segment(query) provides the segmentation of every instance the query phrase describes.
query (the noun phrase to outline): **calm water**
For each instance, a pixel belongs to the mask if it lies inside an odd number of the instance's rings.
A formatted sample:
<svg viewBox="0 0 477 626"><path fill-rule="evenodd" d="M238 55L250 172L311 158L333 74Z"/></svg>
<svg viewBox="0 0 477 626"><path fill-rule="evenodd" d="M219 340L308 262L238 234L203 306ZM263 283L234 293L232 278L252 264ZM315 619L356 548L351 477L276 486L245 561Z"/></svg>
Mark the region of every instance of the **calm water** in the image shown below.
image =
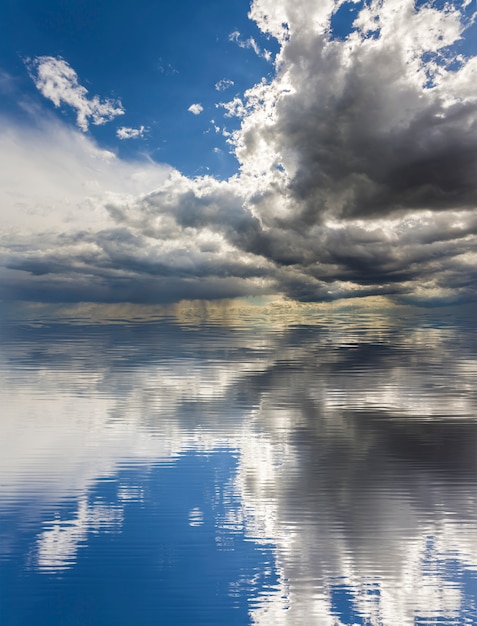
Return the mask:
<svg viewBox="0 0 477 626"><path fill-rule="evenodd" d="M477 624L477 340L473 315L462 311L355 308L332 306L298 317L278 310L236 318L170 316L133 322L43 317L3 320L0 359L0 626L108 626L275 625L298 626Z"/></svg>

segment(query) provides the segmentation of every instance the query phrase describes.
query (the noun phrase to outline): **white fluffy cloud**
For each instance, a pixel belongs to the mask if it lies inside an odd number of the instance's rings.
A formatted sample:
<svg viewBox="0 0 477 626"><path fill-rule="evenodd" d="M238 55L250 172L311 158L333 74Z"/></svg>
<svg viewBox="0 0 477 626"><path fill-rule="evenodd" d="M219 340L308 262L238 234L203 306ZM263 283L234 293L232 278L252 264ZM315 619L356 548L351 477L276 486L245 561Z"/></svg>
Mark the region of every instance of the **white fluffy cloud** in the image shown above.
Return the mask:
<svg viewBox="0 0 477 626"><path fill-rule="evenodd" d="M141 125L139 128L123 127L118 128L116 132L116 136L120 139L132 139L139 138L143 137L146 131L145 126Z"/></svg>
<svg viewBox="0 0 477 626"><path fill-rule="evenodd" d="M215 85L216 90L219 91L224 91L234 85L234 81L229 79L220 79Z"/></svg>
<svg viewBox="0 0 477 626"><path fill-rule="evenodd" d="M203 106L199 103L194 103L188 108L188 112L189 111L195 115L199 115L203 110Z"/></svg>
<svg viewBox="0 0 477 626"><path fill-rule="evenodd" d="M40 56L28 62L32 76L36 86L43 95L50 100L57 108L63 104L71 106L77 113L77 125L83 131L87 131L90 121L96 125L101 125L125 113L119 100L107 99L101 100L98 96L88 97L88 90L78 82L78 76L72 67L63 59L49 56Z"/></svg>

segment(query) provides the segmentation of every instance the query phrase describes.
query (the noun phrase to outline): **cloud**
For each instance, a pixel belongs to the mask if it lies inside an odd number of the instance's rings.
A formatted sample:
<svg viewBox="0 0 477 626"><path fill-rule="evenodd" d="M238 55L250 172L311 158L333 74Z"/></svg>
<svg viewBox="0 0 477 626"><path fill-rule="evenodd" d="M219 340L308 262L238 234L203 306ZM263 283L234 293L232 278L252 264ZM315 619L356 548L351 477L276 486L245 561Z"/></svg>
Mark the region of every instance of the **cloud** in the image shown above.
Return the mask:
<svg viewBox="0 0 477 626"><path fill-rule="evenodd" d="M466 254L475 252L474 209L477 199L477 98L469 90L477 68L476 58L467 59L451 49L464 35L470 18L449 5L444 10L389 0L361 7L350 33L343 41L331 36L330 23L339 3L277 2L255 0L250 13L264 32L274 35L281 43L276 77L249 90L243 99L229 104L229 115L237 109L242 129L232 137L243 176L258 177L265 183L252 199L253 210L267 229L267 256L283 266L295 267L284 277L287 293L304 300L341 294L385 291L400 295L411 292L417 297L468 294L468 273L457 269ZM411 242L410 227L419 233ZM430 230L435 237L432 243L426 241Z"/></svg>
<svg viewBox="0 0 477 626"><path fill-rule="evenodd" d="M240 31L233 31L229 36L229 41L235 42L240 48L253 50L256 55L264 58L268 61L272 60L271 59L271 53L267 49L262 50L256 41L252 36L247 39L242 39Z"/></svg>
<svg viewBox="0 0 477 626"><path fill-rule="evenodd" d="M189 111L195 115L199 115L203 110L203 106L199 103L194 103L188 108L188 112Z"/></svg>
<svg viewBox="0 0 477 626"><path fill-rule="evenodd" d="M173 172L172 167L151 162L128 162L121 160L111 152L100 147L87 136L46 116L40 123L34 126L20 126L5 118L0 118L4 131L0 138L0 206L2 221L2 237L14 239L21 235L27 243L29 237L40 233L67 234L83 229L92 233L98 232L107 224L108 214L104 206L111 200L128 202L146 192L151 192Z"/></svg>
<svg viewBox="0 0 477 626"><path fill-rule="evenodd" d="M49 56L41 56L27 62L35 85L42 95L52 101L56 108L64 104L69 105L76 111L78 127L83 131L87 131L90 121L96 125L101 125L124 113L124 109L118 100L107 99L101 100L98 96L88 97L88 90L79 84L77 74L65 60Z"/></svg>
<svg viewBox="0 0 477 626"><path fill-rule="evenodd" d="M337 11L347 6L331 0L317 4L306 0L254 0L250 14L264 33L277 39L279 46L273 78L264 78L241 96L219 105L240 125L226 137L240 165L237 174L222 182L206 176L189 179L171 171L153 184L136 185L136 194L118 194L96 200L85 190L83 203L99 204L86 215L102 215L102 230L83 215L83 231L66 228L62 255L47 236L3 240L4 297L49 297L88 298L166 299L277 292L305 302L376 294L419 303L474 299L477 251L477 98L474 87L477 71L477 57L463 54L463 43L472 20L470 8L448 4L443 8L391 0L354 5L353 20L347 32L336 34L331 26ZM90 104L72 69L63 61L40 56L45 75L66 74L51 93L71 93L71 99ZM36 178L35 170L18 162L13 176L17 182L4 206L11 207L12 194L18 199L15 220L37 212L38 198L21 183L22 177ZM68 205L68 179L80 194L73 170L49 189L52 206ZM32 165L28 145L37 143L34 132L30 141L25 134L12 153ZM3 138L2 159L9 167L8 139ZM114 158L116 170L131 171L131 165ZM138 171L144 166L146 182L154 168L151 164L134 165ZM197 102L188 109L197 116L204 108ZM70 278L84 268L82 282ZM89 163L86 152L81 151L80 162ZM71 142L73 153L80 144L76 137ZM58 84L44 79L45 89ZM239 33L232 33L232 39L241 42ZM87 120L91 112L87 107L82 118Z"/></svg>
<svg viewBox="0 0 477 626"><path fill-rule="evenodd" d="M219 298L261 293L270 289L272 266L264 259L238 249L233 242L255 236L258 226L227 184L208 178L191 181L168 166L145 162L124 162L111 153L100 149L93 141L76 131L51 122L33 130L10 126L0 140L2 231L0 236L1 298L14 299L61 301L132 301L165 302L189 298ZM22 184L26 174L30 178L27 188Z"/></svg>
<svg viewBox="0 0 477 626"><path fill-rule="evenodd" d="M248 98L252 109L243 128L237 153L245 160L251 159L251 150L263 145L288 172L291 195L297 202L291 222L296 226L319 223L326 218L381 217L404 210L471 208L476 198L472 182L477 164L475 153L477 99L468 96L469 81L477 67L472 58L456 71L423 59L428 55L440 53L458 40L464 29L456 10L439 11L426 6L417 11L412 2L406 2L401 15L395 0L388 0L362 9L355 22L356 26L345 41L330 39L328 30L334 3L324 3L315 12L316 26L304 28L304 19L295 14L287 2L277 4L290 22L278 62L281 70L269 86L252 89ZM260 18L263 2L256 1L251 8L263 29L268 27L268 21ZM264 125L264 96L271 100L271 116ZM379 38L367 36L377 23L379 28Z"/></svg>
<svg viewBox="0 0 477 626"><path fill-rule="evenodd" d="M234 85L234 81L229 79L220 79L215 85L215 89L218 91L224 91Z"/></svg>
<svg viewBox="0 0 477 626"><path fill-rule="evenodd" d="M157 62L157 69L161 74L165 74L167 76L177 75L179 72L172 64L166 61L162 58L159 58Z"/></svg>
<svg viewBox="0 0 477 626"><path fill-rule="evenodd" d="M142 138L144 135L147 129L142 125L137 129L129 127L122 127L118 128L116 132L116 136L120 139Z"/></svg>

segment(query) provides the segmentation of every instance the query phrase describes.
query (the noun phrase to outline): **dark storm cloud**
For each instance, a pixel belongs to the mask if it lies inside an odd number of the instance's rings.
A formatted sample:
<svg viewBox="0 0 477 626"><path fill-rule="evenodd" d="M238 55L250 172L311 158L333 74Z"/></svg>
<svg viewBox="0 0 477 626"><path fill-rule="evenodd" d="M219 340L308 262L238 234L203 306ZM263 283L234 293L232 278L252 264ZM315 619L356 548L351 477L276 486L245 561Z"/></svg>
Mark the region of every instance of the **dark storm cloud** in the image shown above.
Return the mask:
<svg viewBox="0 0 477 626"><path fill-rule="evenodd" d="M243 118L241 135L237 139L237 154L244 170L256 168L261 161L287 174L275 176L275 193L257 195L252 207L268 228L261 252L281 266L293 266L293 271L283 274L283 287L291 296L307 299L376 293L414 296L419 300L472 296L473 258L476 249L475 210L477 199L477 97L470 85L477 69L475 58L459 57L451 51L471 19L450 5L441 11L428 5L416 9L412 3L377 2L361 8L349 38L337 40L330 36L329 23L335 8L332 2L316 7L304 1L301 17L290 1L283 0L274 12L267 0L255 0L251 11L262 27L283 40L276 79L268 86L258 86L249 92L249 114Z"/></svg>
<svg viewBox="0 0 477 626"><path fill-rule="evenodd" d="M359 93L346 94L347 102L338 101L326 106L330 114L323 120L323 109L309 111L303 116L289 102L282 129L284 145L297 153L298 167L290 183L291 191L303 208L299 218L303 223L297 227L305 228L327 216L350 218L355 217L384 217L389 214L417 209L442 210L474 207L477 199L477 103L463 107L456 105L457 115L442 105L430 111L417 112L415 118L407 121L405 129L387 129L379 134L373 126L373 116L366 101L362 102ZM374 107L381 108L379 93L374 95ZM307 122L304 127L299 127L304 117ZM316 125L309 125L312 119L317 119ZM383 82L380 89L385 90L388 86Z"/></svg>
<svg viewBox="0 0 477 626"><path fill-rule="evenodd" d="M469 82L475 71L473 60L457 69L447 69L454 57L448 49L459 37L463 27L456 12L432 10L426 5L418 11L407 2L398 7L394 1L375 3L362 9L361 14L371 11L366 21L374 20L382 26L378 36L370 38L360 14L356 28L345 41L330 39L328 14L320 27L293 23L288 2L280 3L285 16L292 21L289 38L283 45L275 88L285 94L277 99L272 124L245 123L241 156L262 142L272 144L276 156L289 172L289 188L298 205L289 219L290 227L302 230L326 218L383 217L395 212L420 209L439 210L474 207L477 197L477 98L469 90ZM254 5L267 4L257 0Z"/></svg>

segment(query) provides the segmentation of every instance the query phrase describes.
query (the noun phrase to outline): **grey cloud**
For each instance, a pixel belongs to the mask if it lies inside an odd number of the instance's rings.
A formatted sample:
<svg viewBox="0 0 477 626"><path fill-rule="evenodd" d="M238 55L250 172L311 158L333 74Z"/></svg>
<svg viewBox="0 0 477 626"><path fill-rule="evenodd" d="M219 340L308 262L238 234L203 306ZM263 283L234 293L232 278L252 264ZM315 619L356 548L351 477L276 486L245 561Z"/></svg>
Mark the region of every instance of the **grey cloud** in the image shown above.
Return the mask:
<svg viewBox="0 0 477 626"><path fill-rule="evenodd" d="M264 294L263 286L234 276L225 278L210 276L202 279L195 276L190 278L173 275L153 277L149 276L111 277L104 278L73 275L63 269L62 274L58 277L38 278L34 276L24 277L16 273L3 279L0 291L0 298L8 300L17 300L59 303L69 303L82 302L164 304L192 299L211 300L258 295Z"/></svg>
<svg viewBox="0 0 477 626"><path fill-rule="evenodd" d="M267 258L268 236L264 233L258 218L254 216L246 204L246 200L239 185L228 182L221 183L212 179L204 179L199 183L182 178L172 177L168 183L159 190L143 198L130 208L116 205L108 205L109 212L119 224L129 224L153 239L160 240L169 237L175 237L180 245L181 238L209 230L220 237L215 239L215 245L211 242L205 245L221 246L219 242L221 237L236 250L230 253L234 258L246 252L250 263L256 268L248 271L261 273L264 266L273 277L273 265Z"/></svg>
<svg viewBox="0 0 477 626"><path fill-rule="evenodd" d="M51 301L133 302L156 303L171 302L184 299L218 299L262 293L270 283L270 274L265 264L252 263L249 258L238 257L235 249L223 250L223 240L201 242L194 232L190 233L188 239L178 237L170 242L156 240L124 226L93 233L87 232L56 236L44 235L36 238L35 245L29 240L29 248L11 249L3 262L4 268L0 298Z"/></svg>
<svg viewBox="0 0 477 626"><path fill-rule="evenodd" d="M457 284L469 284L470 266L455 283L459 256L476 250L475 209L477 198L477 100L468 89L474 70L473 59L461 60L451 68L452 53L447 50L437 65L427 61L426 54L435 60L435 53L456 41L466 24L455 10L440 11L427 6L419 10L407 3L400 14L392 0L362 8L361 13L371 12L381 23L381 32L371 39L357 30L344 41L331 40L327 24L333 11L331 2L316 11L316 27L303 23L288 1L281 2L275 12L265 0L256 0L251 8L261 27L269 31L275 14L288 24L288 33L283 37L277 77L271 84L249 91L248 108L237 143L237 155L246 169L251 159L283 167L289 180L268 199L257 197L254 208L267 227L265 254L281 265L294 265L291 295L304 292L307 298L323 298L323 282L353 281L356 294L365 291L412 295L421 283L446 298ZM264 103L275 92L266 125L262 121ZM343 294L339 288L329 290L329 295ZM414 221L414 233L408 224L408 216ZM422 25L429 25L429 34L423 31ZM300 272L305 280L300 288Z"/></svg>
<svg viewBox="0 0 477 626"><path fill-rule="evenodd" d="M468 94L469 79L458 81L459 74L467 75L462 66L456 70L441 69L440 81L433 88L426 84L425 70L432 64L423 60L427 51L452 42L452 37L458 37L454 14L436 26L436 34L423 43L417 28L421 11L432 22L439 13L425 7L418 11L413 9L400 15L402 29L383 31L378 39L368 39L356 31L345 41L331 40L326 27L329 14L322 28L298 27L283 44L276 87L283 82L287 88L276 104L274 124L264 127L258 124L244 124L243 156L262 140L274 147L290 175L289 185L300 209L290 217L290 227L305 229L327 217L340 218L383 216L403 210L428 209L442 210L474 206L476 199L477 145L477 100ZM372 5L376 17L392 12L395 2L386 2ZM438 34L444 40L438 45L434 37ZM288 2L281 3L289 11Z"/></svg>
<svg viewBox="0 0 477 626"><path fill-rule="evenodd" d="M264 131L257 124L245 132L244 142L253 145L263 139L275 146L290 174L290 189L301 210L290 219L290 227L305 228L326 218L381 217L400 211L421 209L440 210L473 207L477 199L477 100L462 101L457 93L451 93L457 102L450 104L444 89L424 89L408 72L398 46L388 49L378 41L362 40L350 58L345 43L323 41L323 35L308 35L308 42L297 52L292 38L283 51L282 71L295 90L277 101L276 122Z"/></svg>

